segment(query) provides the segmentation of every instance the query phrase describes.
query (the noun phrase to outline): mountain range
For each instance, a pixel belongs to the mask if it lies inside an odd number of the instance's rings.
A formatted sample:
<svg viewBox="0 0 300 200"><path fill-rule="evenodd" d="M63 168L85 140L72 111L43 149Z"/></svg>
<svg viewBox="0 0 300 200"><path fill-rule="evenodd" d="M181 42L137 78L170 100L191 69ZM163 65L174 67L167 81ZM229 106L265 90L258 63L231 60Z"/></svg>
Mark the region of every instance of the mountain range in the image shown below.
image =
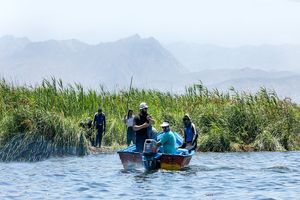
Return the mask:
<svg viewBox="0 0 300 200"><path fill-rule="evenodd" d="M300 45L266 45L252 46L248 45L236 47L224 47L215 45L179 42L165 45L168 50L182 63L189 69L192 71L197 71L207 69L227 69L248 68L268 70L283 70L296 71L300 72Z"/></svg>
<svg viewBox="0 0 300 200"><path fill-rule="evenodd" d="M115 41L91 45L74 39L70 40L52 40L33 42L26 38L17 38L13 36L6 36L0 37L0 76L15 82L35 84L40 82L43 78L55 77L60 78L67 83L80 82L84 87L96 89L102 84L109 90L117 90L129 87L130 78L133 77L133 87L157 89L164 91L177 92L183 92L185 87L200 81L209 88L217 88L221 90L227 90L233 86L235 89L254 92L261 87L265 87L276 90L281 98L289 97L300 103L300 77L299 73L300 61L300 46L294 45L277 45L247 46L227 48L214 45L204 45L184 43L162 44L154 38L141 38L138 34L133 36Z"/></svg>
<svg viewBox="0 0 300 200"><path fill-rule="evenodd" d="M39 42L32 42L25 38L17 38L10 36L0 38L0 68L3 75L20 81L31 82L39 82L42 78L46 78L52 76L62 79L67 82L80 82L85 86L95 88L100 84L105 86L109 89L118 89L129 84L131 76L133 76L136 85L142 87L155 87L161 85L166 85L168 81L166 75L170 77L178 77L181 73L186 72L186 68L176 60L169 51L162 47L156 39L152 38L141 39L137 34L128 38L119 40L114 42L102 43L95 45L89 45L76 40L67 40L63 41L51 40Z"/></svg>

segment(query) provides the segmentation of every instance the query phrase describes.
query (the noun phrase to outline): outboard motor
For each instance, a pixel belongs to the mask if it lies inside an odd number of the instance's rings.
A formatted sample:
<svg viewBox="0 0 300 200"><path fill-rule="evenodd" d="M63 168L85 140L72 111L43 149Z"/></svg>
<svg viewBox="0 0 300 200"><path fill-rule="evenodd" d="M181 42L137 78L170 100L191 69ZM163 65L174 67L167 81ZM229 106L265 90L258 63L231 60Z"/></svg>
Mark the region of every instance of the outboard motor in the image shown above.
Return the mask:
<svg viewBox="0 0 300 200"><path fill-rule="evenodd" d="M156 141L153 139L146 139L144 144L143 159L143 164L146 170L153 170L158 168L158 166L156 158L157 153L156 152Z"/></svg>

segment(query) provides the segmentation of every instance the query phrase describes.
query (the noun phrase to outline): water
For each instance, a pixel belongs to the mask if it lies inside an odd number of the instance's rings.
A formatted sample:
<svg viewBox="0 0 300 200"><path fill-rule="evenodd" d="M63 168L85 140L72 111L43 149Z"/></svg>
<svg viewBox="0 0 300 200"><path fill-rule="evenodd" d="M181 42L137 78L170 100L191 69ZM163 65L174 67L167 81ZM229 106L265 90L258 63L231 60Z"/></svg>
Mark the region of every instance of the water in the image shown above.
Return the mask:
<svg viewBox="0 0 300 200"><path fill-rule="evenodd" d="M142 169L124 171L117 153L94 155L83 157L53 158L42 162L32 163L0 163L0 199L98 199L300 199L300 152L261 152L259 153L197 153L193 157L189 167L181 171L171 171L161 170L153 172L146 172Z"/></svg>

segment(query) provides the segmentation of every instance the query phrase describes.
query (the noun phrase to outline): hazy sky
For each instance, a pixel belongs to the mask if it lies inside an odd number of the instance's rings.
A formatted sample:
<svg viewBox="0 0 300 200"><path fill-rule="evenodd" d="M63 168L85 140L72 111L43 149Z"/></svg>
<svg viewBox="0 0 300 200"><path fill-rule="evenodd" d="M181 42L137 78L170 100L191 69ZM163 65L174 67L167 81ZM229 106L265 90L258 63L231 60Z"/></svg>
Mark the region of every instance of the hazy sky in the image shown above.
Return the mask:
<svg viewBox="0 0 300 200"><path fill-rule="evenodd" d="M185 41L190 42L218 44L228 46L234 46L246 44L300 44L300 0L147 0L34 0L0 0L0 36L9 34L21 37L25 36L34 41L52 39L77 39L93 44L101 42L112 41L138 33L143 37L152 36L163 42Z"/></svg>

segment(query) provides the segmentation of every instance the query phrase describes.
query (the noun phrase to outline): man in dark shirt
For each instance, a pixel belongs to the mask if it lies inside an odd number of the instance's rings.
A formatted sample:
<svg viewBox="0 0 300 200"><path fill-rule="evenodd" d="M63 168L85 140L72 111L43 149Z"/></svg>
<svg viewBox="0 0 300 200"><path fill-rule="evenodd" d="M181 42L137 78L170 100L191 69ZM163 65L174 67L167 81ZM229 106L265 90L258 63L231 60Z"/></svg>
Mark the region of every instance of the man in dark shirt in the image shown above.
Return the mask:
<svg viewBox="0 0 300 200"><path fill-rule="evenodd" d="M153 124L154 124L154 121L150 116L147 111L148 110L148 106L146 103L142 102L139 107L140 111L139 115L135 116L134 119L133 126L133 130L136 131L136 151L138 152L142 152L143 150L145 140L148 139L148 127Z"/></svg>
<svg viewBox="0 0 300 200"><path fill-rule="evenodd" d="M101 143L103 134L105 132L106 126L106 121L104 113L103 113L101 108L99 108L97 113L95 113L93 122L94 126L97 130L96 140L95 143L95 147L98 147L98 144L100 148L101 147Z"/></svg>

